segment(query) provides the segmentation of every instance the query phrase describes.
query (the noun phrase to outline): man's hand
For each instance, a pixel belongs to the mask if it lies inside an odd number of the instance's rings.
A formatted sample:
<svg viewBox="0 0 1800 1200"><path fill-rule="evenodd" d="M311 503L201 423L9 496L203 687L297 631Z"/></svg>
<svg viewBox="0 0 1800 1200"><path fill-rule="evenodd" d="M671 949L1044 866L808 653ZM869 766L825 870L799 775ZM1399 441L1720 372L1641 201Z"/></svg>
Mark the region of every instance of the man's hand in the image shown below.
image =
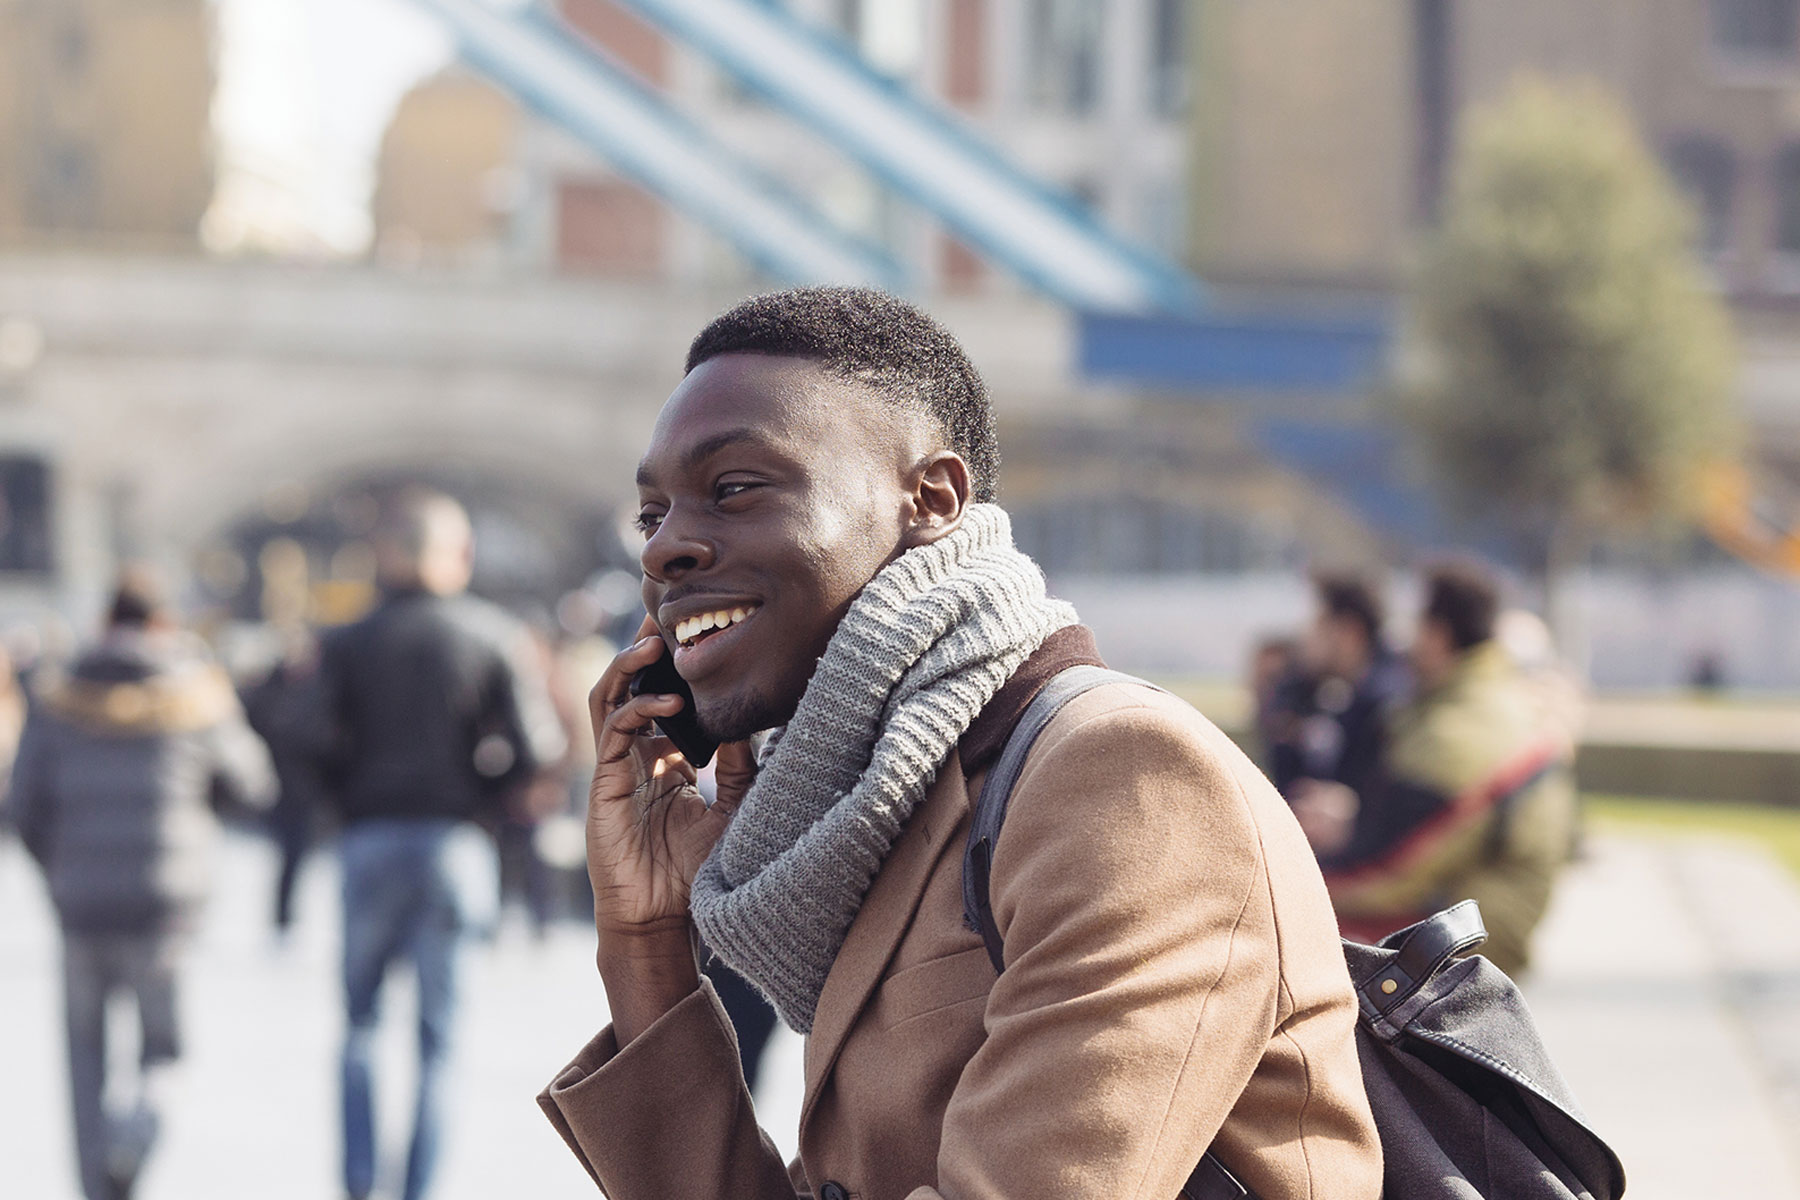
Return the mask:
<svg viewBox="0 0 1800 1200"><path fill-rule="evenodd" d="M589 695L596 740L596 766L590 791L586 830L589 873L595 897L595 918L600 941L599 963L613 1011L615 1031L620 1047L699 985L689 933L688 903L693 879L755 776L749 747L740 743L720 747L717 770L718 798L709 809L695 784L695 771L666 738L654 733L653 720L679 712L685 701L677 695L629 695L630 679L667 651L650 619L639 628L639 640L616 656Z"/></svg>

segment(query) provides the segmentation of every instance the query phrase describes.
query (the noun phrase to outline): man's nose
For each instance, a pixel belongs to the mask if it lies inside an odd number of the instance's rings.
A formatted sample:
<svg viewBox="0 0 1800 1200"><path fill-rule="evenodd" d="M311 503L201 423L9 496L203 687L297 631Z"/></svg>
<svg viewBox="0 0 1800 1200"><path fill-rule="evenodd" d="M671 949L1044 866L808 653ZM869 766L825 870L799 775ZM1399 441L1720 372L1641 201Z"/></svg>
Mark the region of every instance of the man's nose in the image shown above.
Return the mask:
<svg viewBox="0 0 1800 1200"><path fill-rule="evenodd" d="M707 568L716 560L716 553L712 543L672 510L662 521L645 544L641 554L641 563L644 574L651 579L666 582L677 579L690 572Z"/></svg>

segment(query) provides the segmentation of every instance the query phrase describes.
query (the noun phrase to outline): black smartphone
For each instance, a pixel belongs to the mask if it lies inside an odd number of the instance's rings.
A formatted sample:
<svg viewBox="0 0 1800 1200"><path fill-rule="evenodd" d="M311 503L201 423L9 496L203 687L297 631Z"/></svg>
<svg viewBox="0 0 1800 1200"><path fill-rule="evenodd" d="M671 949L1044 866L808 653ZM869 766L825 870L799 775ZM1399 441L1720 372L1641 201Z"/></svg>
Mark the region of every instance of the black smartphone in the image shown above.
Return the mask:
<svg viewBox="0 0 1800 1200"><path fill-rule="evenodd" d="M684 707L673 716L656 718L656 724L660 732L670 740L688 762L696 768L704 767L711 761L719 745L701 731L697 718L693 695L686 682L677 671L665 646L663 655L632 678L629 687L630 695L651 694L674 694L684 698Z"/></svg>

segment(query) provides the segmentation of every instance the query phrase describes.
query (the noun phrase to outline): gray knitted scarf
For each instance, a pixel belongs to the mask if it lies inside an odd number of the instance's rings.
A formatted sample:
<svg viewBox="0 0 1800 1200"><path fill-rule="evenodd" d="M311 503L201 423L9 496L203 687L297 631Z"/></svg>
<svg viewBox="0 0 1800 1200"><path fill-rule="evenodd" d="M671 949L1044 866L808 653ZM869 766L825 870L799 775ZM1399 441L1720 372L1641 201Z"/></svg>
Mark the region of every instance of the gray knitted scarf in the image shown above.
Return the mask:
<svg viewBox="0 0 1800 1200"><path fill-rule="evenodd" d="M1077 621L1071 606L1049 598L1037 564L1013 547L1008 516L995 504L968 507L960 528L935 543L910 550L878 573L852 604L831 640L790 722L770 741L756 780L693 884L690 907L699 932L715 953L767 995L790 1028L809 1033L826 976L886 854L955 745L990 698L1049 634Z"/></svg>

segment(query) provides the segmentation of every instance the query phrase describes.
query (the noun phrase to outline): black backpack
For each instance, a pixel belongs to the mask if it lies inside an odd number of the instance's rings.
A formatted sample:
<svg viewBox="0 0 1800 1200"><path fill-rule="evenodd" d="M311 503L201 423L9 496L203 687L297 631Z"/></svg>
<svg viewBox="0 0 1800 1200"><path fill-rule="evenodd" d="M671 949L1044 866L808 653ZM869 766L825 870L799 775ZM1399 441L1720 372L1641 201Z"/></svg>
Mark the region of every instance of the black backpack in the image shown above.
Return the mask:
<svg viewBox="0 0 1800 1200"><path fill-rule="evenodd" d="M1467 900L1369 946L1345 940L1342 945L1360 1006L1356 1041L1364 1082L1384 1153L1384 1200L1612 1200L1624 1191L1624 1172L1618 1157L1589 1126L1541 1042L1521 994L1507 976L1482 957L1461 957L1487 937L1476 904ZM996 971L1003 971L1002 944L989 899L990 867L1012 790L1036 737L1066 703L1095 686L1115 682L1155 686L1103 667L1079 666L1060 672L1043 688L1021 717L982 787L964 855L964 906L967 925L981 934ZM1181 1191L1186 1200L1255 1200L1253 1194L1209 1151Z"/></svg>

